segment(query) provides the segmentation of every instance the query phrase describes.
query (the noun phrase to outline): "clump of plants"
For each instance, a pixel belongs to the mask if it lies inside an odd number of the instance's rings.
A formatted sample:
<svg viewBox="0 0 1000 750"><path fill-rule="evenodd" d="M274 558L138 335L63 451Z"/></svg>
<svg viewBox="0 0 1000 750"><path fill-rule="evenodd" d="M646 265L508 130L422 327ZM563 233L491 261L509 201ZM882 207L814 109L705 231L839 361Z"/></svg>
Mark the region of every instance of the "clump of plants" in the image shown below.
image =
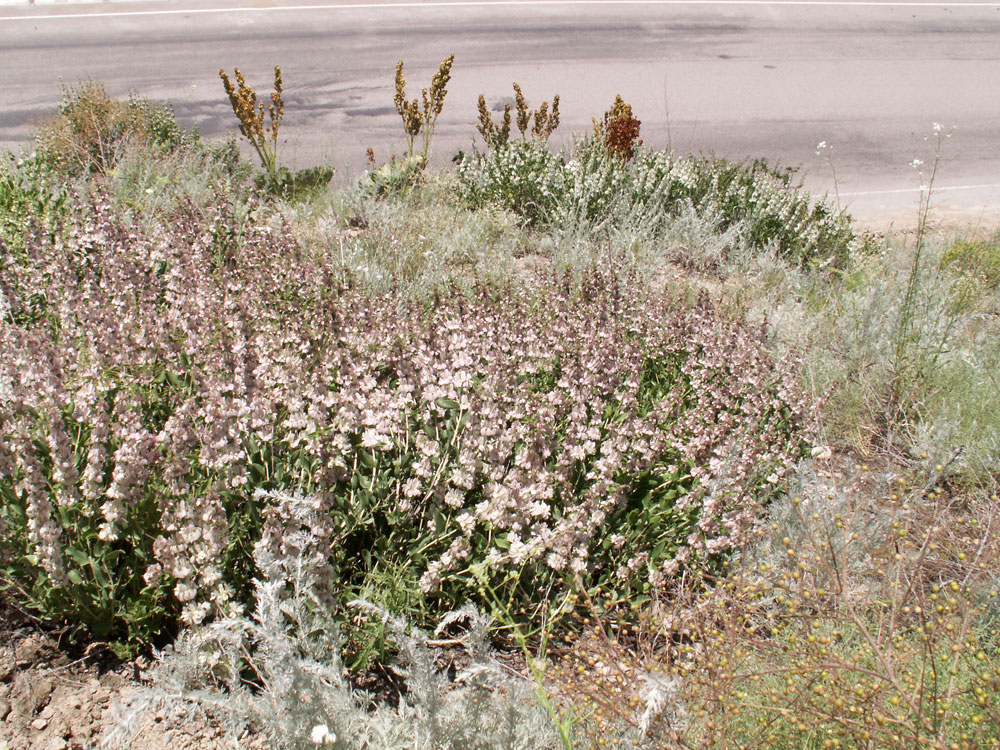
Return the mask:
<svg viewBox="0 0 1000 750"><path fill-rule="evenodd" d="M513 86L515 96L516 124L523 140L529 137L539 142L546 143L559 124L559 95L554 96L551 103L551 112L549 102L542 102L537 110L529 110L526 100L518 83L514 81ZM511 125L511 108L509 102L505 102L503 117L499 126L494 122L486 104L485 95L480 95L478 101L479 122L477 128L489 148L496 149L506 146L509 140Z"/></svg>
<svg viewBox="0 0 1000 750"><path fill-rule="evenodd" d="M874 492L870 495L831 479L829 471L805 468L799 492L772 506L768 533L737 555L722 575L686 576L633 627L615 628L616 611L598 613L589 639L582 639L553 675L564 688L567 700L590 709L589 728L599 732L601 723L638 726L650 712L650 682L661 686L666 721L644 733L650 747L716 748L733 746L800 747L986 748L1000 746L1000 662L997 655L996 581L989 568L998 553L994 495L980 491L958 496L941 484L943 465L913 477L877 473L865 466L850 478ZM576 679L576 664L617 664L598 679L603 689L590 691L588 681Z"/></svg>
<svg viewBox="0 0 1000 750"><path fill-rule="evenodd" d="M422 134L422 146L418 155L425 163L428 156L431 140L439 116L442 110L454 60L454 53L441 62L431 82L430 87L422 90L421 98L407 99L403 60L399 60L396 65L394 102L397 113L401 116L407 144L407 157L412 159L415 155L415 139Z"/></svg>
<svg viewBox="0 0 1000 750"><path fill-rule="evenodd" d="M147 711L179 708L211 713L234 741L249 727L268 739L269 748L366 748L461 747L492 748L563 748L531 683L496 660L489 639L489 620L470 605L445 614L432 635L361 599L349 604L358 617L383 623L400 649L391 669L406 682L395 703L374 699L348 683L340 658L340 629L327 606L324 557L316 551L315 540L306 529L286 533L280 558L259 547L254 556L262 575L255 588L256 606L250 616L225 618L207 626L183 632L146 675L148 684L111 709L116 722L103 741L104 748L124 747ZM306 497L285 496L279 500L300 522L324 523ZM452 645L451 658L462 664L452 673L438 666L441 642Z"/></svg>
<svg viewBox="0 0 1000 750"><path fill-rule="evenodd" d="M1000 450L996 437L1000 416L1000 396L990 380L1000 353L1000 338L988 323L997 303L977 256L962 258L964 244L926 238L916 264L917 247L894 238L880 253L860 254L844 267L844 280L830 287L823 305L803 319L798 346L809 346L808 367L819 388L830 388L830 423L841 439L864 450L885 450L901 462L920 462L922 453L941 459L955 446L965 446L957 461L950 468L952 482L977 483L994 472Z"/></svg>
<svg viewBox="0 0 1000 750"><path fill-rule="evenodd" d="M566 176L564 156L551 152L547 144L533 140L507 140L505 147L492 149L483 155L475 151L459 156L456 172L460 199L474 209L492 205L512 211L526 223L534 226L545 225L556 210L565 191Z"/></svg>
<svg viewBox="0 0 1000 750"><path fill-rule="evenodd" d="M359 182L360 187L365 191L373 194L377 198L382 198L388 196L407 196L418 186L423 183L426 164L425 159L419 155L397 159L393 154L388 161L377 167L375 161L373 152L369 149L370 157L369 161L370 169Z"/></svg>
<svg viewBox="0 0 1000 750"><path fill-rule="evenodd" d="M904 479L885 489L885 497L872 499L885 507L876 517L833 493L844 506L827 515L818 498L791 499L784 523L776 517L782 537L774 539L772 558L743 573L743 590L763 605L752 618L761 634L741 648L728 651L737 658L698 676L709 692L700 708L716 719L717 731L727 731L720 713L740 704L757 705L755 734L773 743L793 744L804 735L818 737L830 747L864 744L898 747L993 747L1000 744L995 618L995 583L986 572L987 561L996 558L997 534L988 496L976 499L972 508L938 484L940 466L913 487ZM737 715L730 727L749 735L750 723ZM707 637L705 653L714 645Z"/></svg>
<svg viewBox="0 0 1000 750"><path fill-rule="evenodd" d="M6 548L5 588L45 619L71 621L94 635L133 645L154 640L180 616L191 625L252 603L250 582L257 573L248 552L277 520L256 490L295 490L313 495L324 522L313 531L327 551L339 601L368 582L379 564L396 570L401 584L421 591L409 616L433 616L478 595L482 575L500 597L541 609L573 589L616 590L623 598L651 593L692 559L713 560L738 546L807 443L808 404L796 395L794 366L770 362L757 335L715 313L707 303L690 310L646 294L628 279L593 270L578 281L543 277L536 287L442 289L430 307L389 294L372 298L328 257L309 254L262 223L239 220L222 203L210 214L179 209L163 234L140 238L103 201L77 208L66 238L32 237L25 261L0 269L11 312L0 323L0 372L11 387L0 407L0 488Z"/></svg>
<svg viewBox="0 0 1000 750"><path fill-rule="evenodd" d="M852 230L849 217L822 201L814 201L792 181L792 173L769 166L765 162L735 163L709 158L679 157L668 151L644 153L636 151L637 142L630 136L609 150L603 136L581 140L569 154L553 154L544 143L511 140L505 148L462 155L457 170L459 194L470 206L498 205L512 211L533 225L607 233L614 228L639 221L645 237L661 237L673 221L690 209L723 232L732 229L745 245L759 250L768 249L794 264L811 263L844 264L852 249L862 244ZM630 121L624 117L607 121L613 138L626 132L613 123Z"/></svg>
<svg viewBox="0 0 1000 750"><path fill-rule="evenodd" d="M958 239L944 251L939 261L940 267L950 269L954 272L967 278L970 283L980 284L988 289L996 289L1000 284L1000 237L996 236L987 240Z"/></svg>
<svg viewBox="0 0 1000 750"><path fill-rule="evenodd" d="M263 172L256 180L258 187L273 195L280 196L290 200L299 200L324 187L331 181L334 171L330 166L315 166L294 172L278 165L278 135L284 115L283 86L280 66L274 66L273 90L265 110L264 101L259 101L255 90L247 84L239 68L234 69L235 86L226 71L220 69L219 74L235 115L239 121L239 128L242 139L250 143L259 158Z"/></svg>
<svg viewBox="0 0 1000 750"><path fill-rule="evenodd" d="M54 230L67 200L66 187L54 180L48 163L41 158L16 158L11 154L9 161L0 166L0 242L7 252L14 256L23 257L26 228L31 227L34 232L42 233Z"/></svg>
<svg viewBox="0 0 1000 750"><path fill-rule="evenodd" d="M63 89L57 116L37 133L36 140L39 159L59 175L66 177L83 175L108 176L129 147L150 145L165 151L176 149L186 140L169 107L154 104L134 94L125 102L110 97L102 83L89 79Z"/></svg>
<svg viewBox="0 0 1000 750"><path fill-rule="evenodd" d="M239 69L235 69L235 87L226 70L220 69L219 74L234 113L238 120L241 138L249 142L258 156L269 183L276 184L278 179L278 164L277 159L278 135L284 112L284 107L281 71L279 66L274 66L274 91L270 94L270 103L266 107L267 121L265 117L265 106L263 101L259 101L253 88L248 85Z"/></svg>

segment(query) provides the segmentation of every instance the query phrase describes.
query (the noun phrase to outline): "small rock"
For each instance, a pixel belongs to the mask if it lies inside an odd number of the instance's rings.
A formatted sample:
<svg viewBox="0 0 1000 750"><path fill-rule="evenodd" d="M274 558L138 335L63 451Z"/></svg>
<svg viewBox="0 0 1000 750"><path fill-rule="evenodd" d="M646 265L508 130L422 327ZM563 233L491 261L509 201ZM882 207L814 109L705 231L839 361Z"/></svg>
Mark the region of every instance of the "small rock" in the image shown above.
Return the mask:
<svg viewBox="0 0 1000 750"><path fill-rule="evenodd" d="M46 719L50 719L55 713L55 708L50 702L39 714L40 718Z"/></svg>
<svg viewBox="0 0 1000 750"><path fill-rule="evenodd" d="M46 750L66 750L68 744L65 739L60 737L56 737L51 740L47 746Z"/></svg>
<svg viewBox="0 0 1000 750"><path fill-rule="evenodd" d="M50 735L63 738L70 737L72 734L72 730L63 715L57 715L54 719L50 720L48 731Z"/></svg>
<svg viewBox="0 0 1000 750"><path fill-rule="evenodd" d="M48 703L49 698L55 687L55 683L48 679L39 679L37 675L30 677L23 673L15 682L14 693L17 697L12 702L12 709L26 716L32 716Z"/></svg>
<svg viewBox="0 0 1000 750"><path fill-rule="evenodd" d="M38 718L31 722L31 726L35 729L39 731L44 730L48 725L48 721L42 718Z"/></svg>
<svg viewBox="0 0 1000 750"><path fill-rule="evenodd" d="M43 652L48 644L41 636L29 637L17 644L14 650L17 666L24 668L30 666L40 659Z"/></svg>
<svg viewBox="0 0 1000 750"><path fill-rule="evenodd" d="M125 684L125 680L118 674L112 672L108 672L100 676L98 681L98 685L109 689L119 689Z"/></svg>

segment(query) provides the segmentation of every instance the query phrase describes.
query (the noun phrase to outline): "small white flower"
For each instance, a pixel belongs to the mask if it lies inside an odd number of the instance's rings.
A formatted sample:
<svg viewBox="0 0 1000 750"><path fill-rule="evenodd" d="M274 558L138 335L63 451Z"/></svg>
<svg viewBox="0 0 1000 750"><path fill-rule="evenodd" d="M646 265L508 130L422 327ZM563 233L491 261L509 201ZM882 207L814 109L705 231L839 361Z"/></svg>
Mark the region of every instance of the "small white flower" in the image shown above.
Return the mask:
<svg viewBox="0 0 1000 750"><path fill-rule="evenodd" d="M933 125L933 129L935 133L940 133L942 129L942 125L940 123L934 122Z"/></svg>
<svg viewBox="0 0 1000 750"><path fill-rule="evenodd" d="M915 159L911 162L911 166L915 168L918 168L923 165L923 161L919 159Z"/></svg>
<svg viewBox="0 0 1000 750"><path fill-rule="evenodd" d="M331 744L336 741L336 735L330 732L326 724L318 724L313 727L311 734L311 739L314 744L319 745Z"/></svg>
<svg viewBox="0 0 1000 750"><path fill-rule="evenodd" d="M370 427L363 432L361 442L362 446L368 448L377 448L383 449L391 447L391 439L385 435Z"/></svg>
<svg viewBox="0 0 1000 750"><path fill-rule="evenodd" d="M464 503L465 496L464 493L457 489L452 488L447 491L444 498L444 503L450 507L455 508L461 507Z"/></svg>

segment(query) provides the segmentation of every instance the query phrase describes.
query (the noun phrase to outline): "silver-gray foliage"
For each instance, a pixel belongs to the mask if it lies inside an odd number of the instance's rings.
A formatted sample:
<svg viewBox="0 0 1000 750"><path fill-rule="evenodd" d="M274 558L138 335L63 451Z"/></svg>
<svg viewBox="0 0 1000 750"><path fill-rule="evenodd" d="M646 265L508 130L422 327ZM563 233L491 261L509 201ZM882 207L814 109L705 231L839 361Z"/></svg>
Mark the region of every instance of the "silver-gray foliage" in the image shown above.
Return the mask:
<svg viewBox="0 0 1000 750"><path fill-rule="evenodd" d="M340 638L324 601L320 560L312 550L314 540L306 528L291 531L283 542L288 557L274 561L262 545L254 555L264 579L256 582L257 606L251 616L225 618L185 632L161 654L147 676L150 684L114 706L115 724L102 743L103 748L125 748L146 711L158 708L168 711L179 704L216 720L234 739L250 729L265 735L269 747L296 750L300 748L442 750L533 750L559 746L559 740L529 681L498 666L488 642L488 620L471 605L446 615L437 631L461 622L466 627L462 642L470 664L452 677L437 668L427 634L374 605L359 599L349 604L361 614L381 619L400 647L400 662L394 669L405 678L407 690L396 707L380 702L373 709L371 697L350 685L340 658ZM282 495L280 504L297 505L299 520L308 526L309 499Z"/></svg>

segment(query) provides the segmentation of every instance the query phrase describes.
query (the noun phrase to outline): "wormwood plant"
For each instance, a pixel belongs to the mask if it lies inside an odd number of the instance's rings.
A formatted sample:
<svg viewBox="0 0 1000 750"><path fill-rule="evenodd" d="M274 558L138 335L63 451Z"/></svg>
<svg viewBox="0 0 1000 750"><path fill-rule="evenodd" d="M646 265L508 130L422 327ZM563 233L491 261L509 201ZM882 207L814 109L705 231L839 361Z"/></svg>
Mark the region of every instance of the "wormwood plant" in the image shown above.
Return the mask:
<svg viewBox="0 0 1000 750"><path fill-rule="evenodd" d="M936 365L938 359L947 345L952 326L947 326L939 340L928 342L930 346L922 346L921 336L914 330L918 308L917 299L921 292L920 285L923 273L922 262L935 180L941 157L941 150L945 140L950 137L937 122L933 127L936 139L934 159L925 185L921 159L915 159L912 164L918 170L921 192L918 213L918 223L911 266L894 333L894 344L891 362L891 376L886 407L887 430L891 433L897 422L901 425L907 423L914 406L906 396L913 379L924 380ZM891 445L892 439L890 434L887 439Z"/></svg>
<svg viewBox="0 0 1000 750"><path fill-rule="evenodd" d="M414 143L417 136L423 133L423 144L419 155L422 160L426 160L429 152L430 142L447 93L447 85L450 79L454 53L441 62L431 82L430 88L423 89L421 99L407 100L405 88L406 84L403 71L404 65L402 59L397 62L395 74L395 89L394 102L396 109L402 120L407 143L407 157L414 158Z"/></svg>
<svg viewBox="0 0 1000 750"><path fill-rule="evenodd" d="M321 542L308 528L324 522L311 498L289 495L271 495L270 500L298 523L282 537L282 554L273 556L266 544L257 546L254 557L262 574L256 585L256 606L250 617L231 617L182 633L173 645L159 655L146 687L111 709L116 721L101 746L114 749L126 742L145 713L152 708L182 706L212 713L234 739L249 725L266 736L270 747L304 749L318 746L341 749L414 750L529 750L561 747L528 681L504 668L494 659L489 642L489 621L470 605L444 615L432 637L383 609L360 599L349 603L358 616L383 622L399 646L399 660L390 667L407 682L395 705L377 701L350 686L341 663L339 629L329 610L327 568ZM457 659L466 662L452 674L440 667L433 642L446 642L460 649Z"/></svg>
<svg viewBox="0 0 1000 750"><path fill-rule="evenodd" d="M280 66L274 66L274 90L270 95L271 102L267 106L268 122L265 126L265 106L262 101L258 101L256 93L246 82L239 68L235 69L235 87L225 69L220 69L219 74L235 115L239 121L239 127L242 138L248 141L257 153L269 184L276 185L278 181L277 144L279 129L284 113L284 104L282 98L282 82Z"/></svg>
<svg viewBox="0 0 1000 750"><path fill-rule="evenodd" d="M808 370L820 389L830 389L829 418L839 438L870 451L874 447L891 452L900 461L919 461L924 452L941 461L956 444L965 448L950 468L950 481L977 483L994 473L1000 451L997 426L1000 422L1000 396L995 377L1000 341L994 320L997 301L995 290L988 285L982 261L974 254L957 261L963 242L956 247L947 237L925 237L917 270L919 293L911 298L909 333L901 361L896 359L898 323L913 271L914 244L902 238L894 238L878 253L860 253L843 268L844 276L831 286L824 282L818 307L805 312L803 345L808 347ZM904 367L902 374L893 366L896 362Z"/></svg>
<svg viewBox="0 0 1000 750"><path fill-rule="evenodd" d="M882 249L858 254L842 267L844 277L829 288L820 306L805 317L812 339L823 344L810 346L810 368L821 387L833 387L830 413L843 437L861 447L889 451L900 461L918 461L923 452L941 458L955 445L965 446L960 458L951 466L952 480L977 482L993 473L1000 447L996 438L1000 401L995 374L1000 341L995 334L996 293L991 281L989 243L982 246L935 235L927 230L936 164L947 136L941 129L929 139L936 153L935 162L927 171L917 162L925 184L918 218L919 242L902 237L890 238Z"/></svg>

